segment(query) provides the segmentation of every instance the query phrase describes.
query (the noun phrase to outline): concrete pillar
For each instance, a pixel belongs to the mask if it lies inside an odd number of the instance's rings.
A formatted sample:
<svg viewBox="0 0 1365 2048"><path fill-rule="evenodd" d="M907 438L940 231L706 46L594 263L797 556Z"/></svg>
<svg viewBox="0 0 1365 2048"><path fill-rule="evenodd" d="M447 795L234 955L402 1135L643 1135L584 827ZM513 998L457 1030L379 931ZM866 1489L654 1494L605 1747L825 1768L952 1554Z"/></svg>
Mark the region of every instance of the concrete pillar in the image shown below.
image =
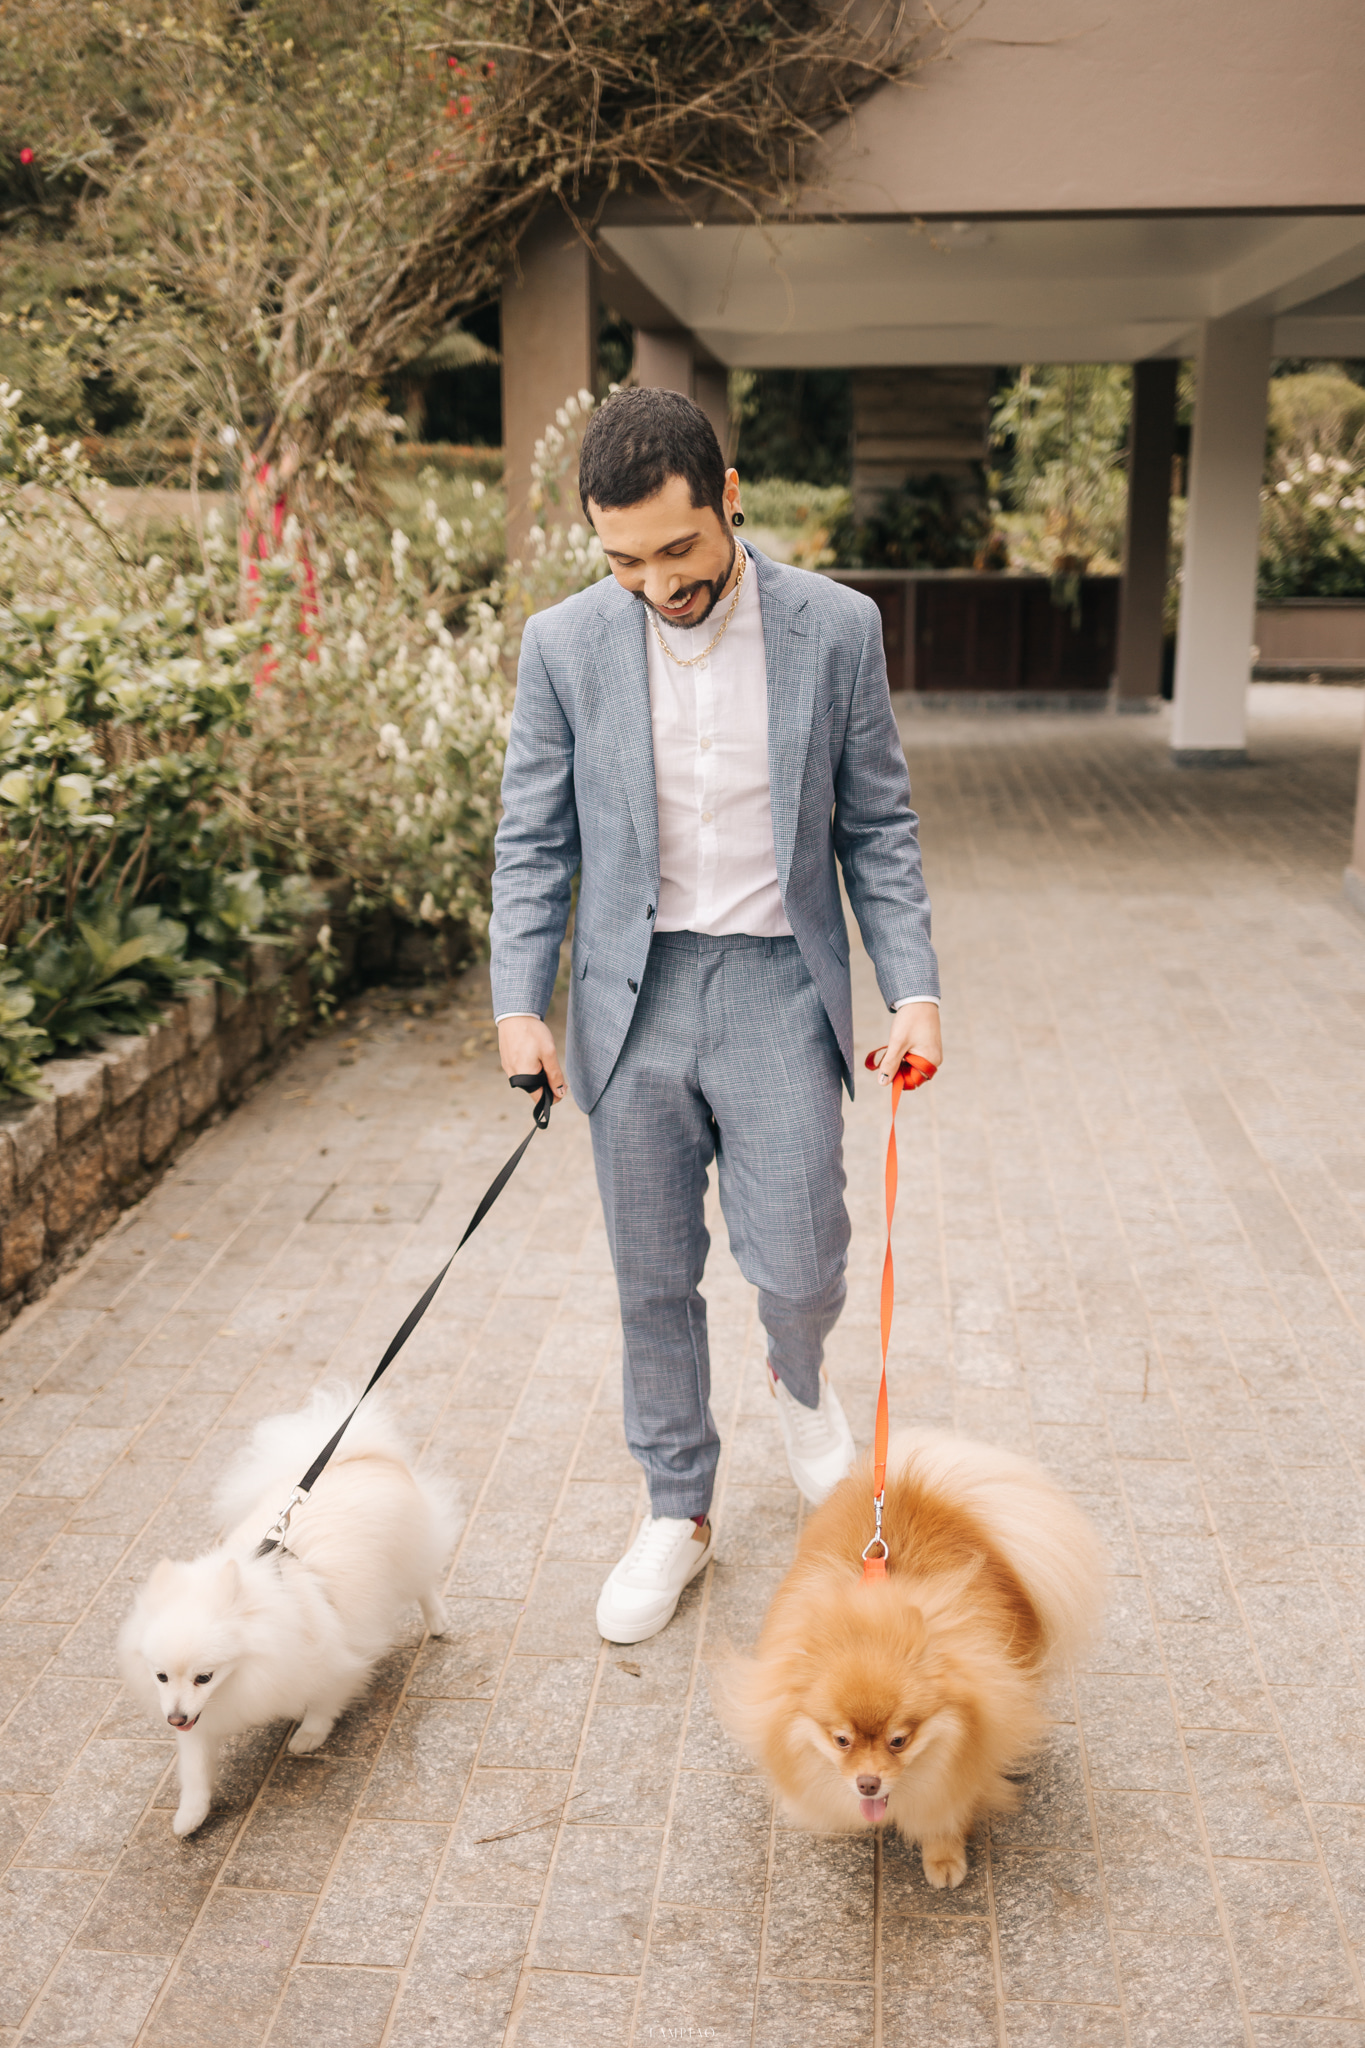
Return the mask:
<svg viewBox="0 0 1365 2048"><path fill-rule="evenodd" d="M1179 766L1234 765L1246 759L1246 697L1254 623L1261 484L1264 466L1271 323L1267 319L1233 317L1204 323L1200 338L1174 700L1172 756Z"/></svg>
<svg viewBox="0 0 1365 2048"><path fill-rule="evenodd" d="M710 420L727 461L729 432L728 381L724 366L699 358L691 331L684 329L653 329L640 327L636 329L633 380L638 387L674 390L694 400Z"/></svg>
<svg viewBox="0 0 1365 2048"><path fill-rule="evenodd" d="M658 330L637 329L635 340L634 382L641 387L675 391L693 398L693 355L691 337L686 329Z"/></svg>
<svg viewBox="0 0 1365 2048"><path fill-rule="evenodd" d="M728 377L724 367L696 362L694 366L693 397L713 425L727 467L732 461L732 432L729 414Z"/></svg>
<svg viewBox="0 0 1365 2048"><path fill-rule="evenodd" d="M1365 918L1365 736L1363 736L1355 816L1353 844L1350 864L1345 871L1344 886L1347 901Z"/></svg>
<svg viewBox="0 0 1365 2048"><path fill-rule="evenodd" d="M519 274L508 279L502 290L501 313L503 427L509 558L522 554L533 517L528 501L534 447L568 396L595 389L598 312L597 274L588 249L564 224L556 222L528 235L519 252ZM561 482L561 506L550 510L555 523L580 517L573 474Z"/></svg>
<svg viewBox="0 0 1365 2048"><path fill-rule="evenodd" d="M1114 686L1114 705L1119 712L1153 709L1160 701L1163 636L1163 611L1167 571L1169 511L1178 365L1174 360L1147 360L1134 364L1128 456L1128 478L1118 645Z"/></svg>

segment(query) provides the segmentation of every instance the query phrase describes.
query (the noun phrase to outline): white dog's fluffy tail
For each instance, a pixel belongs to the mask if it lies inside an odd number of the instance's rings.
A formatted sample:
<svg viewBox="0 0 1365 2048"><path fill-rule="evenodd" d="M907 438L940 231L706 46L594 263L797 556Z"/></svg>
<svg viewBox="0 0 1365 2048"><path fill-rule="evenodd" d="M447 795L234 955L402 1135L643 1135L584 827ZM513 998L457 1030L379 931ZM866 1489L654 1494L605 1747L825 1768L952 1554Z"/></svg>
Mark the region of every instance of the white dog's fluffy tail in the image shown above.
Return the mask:
<svg viewBox="0 0 1365 2048"><path fill-rule="evenodd" d="M1102 1613L1105 1566L1100 1545L1084 1515L1035 1463L985 1444L929 1430L898 1430L889 1445L888 1470L908 1473L973 1514L1018 1576L1043 1624L1049 1652L1068 1658L1076 1654L1096 1632Z"/></svg>
<svg viewBox="0 0 1365 2048"><path fill-rule="evenodd" d="M315 1390L306 1408L259 1421L248 1444L230 1464L215 1489L215 1505L223 1530L235 1529L264 1496L277 1497L281 1508L298 1482L354 1404L357 1390L344 1386ZM390 1458L410 1468L411 1452L382 1389L366 1399L336 1449L329 1467L372 1455ZM421 1474L412 1474L432 1517L433 1534L447 1553L455 1538L456 1511L449 1489Z"/></svg>

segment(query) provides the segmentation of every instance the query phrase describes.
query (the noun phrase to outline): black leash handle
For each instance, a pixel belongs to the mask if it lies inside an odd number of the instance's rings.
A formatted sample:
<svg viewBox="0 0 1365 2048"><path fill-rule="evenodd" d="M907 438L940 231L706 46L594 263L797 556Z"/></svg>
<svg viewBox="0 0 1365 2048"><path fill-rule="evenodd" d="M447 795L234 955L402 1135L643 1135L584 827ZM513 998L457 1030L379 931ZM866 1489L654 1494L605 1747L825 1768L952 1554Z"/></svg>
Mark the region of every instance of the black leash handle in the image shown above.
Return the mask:
<svg viewBox="0 0 1365 2048"><path fill-rule="evenodd" d="M282 1547L292 1514L304 1502L336 1451L354 1415L397 1356L426 1313L458 1253L485 1218L511 1178L537 1131L547 1130L555 1093L546 1072L510 1076L510 1087L536 1095L532 1127L497 1174L477 1206L454 1251L421 1296L391 1340L360 1397L298 1483L285 1507L254 1553L259 1559Z"/></svg>

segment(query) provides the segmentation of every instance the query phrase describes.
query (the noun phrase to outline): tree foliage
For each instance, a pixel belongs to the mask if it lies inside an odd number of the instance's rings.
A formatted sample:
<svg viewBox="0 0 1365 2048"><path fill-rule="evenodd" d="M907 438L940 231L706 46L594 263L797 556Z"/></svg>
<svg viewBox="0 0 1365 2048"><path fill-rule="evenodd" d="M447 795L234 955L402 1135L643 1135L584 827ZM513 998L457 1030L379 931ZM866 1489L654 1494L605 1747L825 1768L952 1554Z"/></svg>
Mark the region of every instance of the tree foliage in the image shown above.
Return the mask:
<svg viewBox="0 0 1365 2048"><path fill-rule="evenodd" d="M0 11L0 96L5 132L33 151L34 202L76 190L92 280L137 317L106 320L99 341L107 373L161 395L151 430L229 430L301 498L310 486L347 483L368 443L389 431L380 385L424 353L456 314L495 293L533 220L548 211L589 239L616 194L680 205L693 217L760 218L789 195L802 149L876 83L904 76L942 40L936 17L913 22L901 6L790 0L612 0L612 5L500 0L460 7L406 0L50 0L50 4Z"/></svg>

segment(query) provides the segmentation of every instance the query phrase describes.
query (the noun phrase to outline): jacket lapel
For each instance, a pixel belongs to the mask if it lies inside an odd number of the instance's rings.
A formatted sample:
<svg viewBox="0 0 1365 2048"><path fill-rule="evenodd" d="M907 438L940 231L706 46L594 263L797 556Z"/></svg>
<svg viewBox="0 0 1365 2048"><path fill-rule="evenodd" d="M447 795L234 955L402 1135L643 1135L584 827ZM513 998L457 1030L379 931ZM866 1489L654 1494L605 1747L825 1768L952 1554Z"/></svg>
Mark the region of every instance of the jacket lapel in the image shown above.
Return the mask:
<svg viewBox="0 0 1365 2048"><path fill-rule="evenodd" d="M793 857L801 789L810 738L818 673L818 635L804 595L792 603L779 593L773 567L762 554L750 553L757 572L764 638L768 717L768 752L773 830L779 884L784 895Z"/></svg>
<svg viewBox="0 0 1365 2048"><path fill-rule="evenodd" d="M659 875L658 820L645 628L645 607L613 583L603 606L602 658L605 684L619 749L618 764L642 858L657 902Z"/></svg>

